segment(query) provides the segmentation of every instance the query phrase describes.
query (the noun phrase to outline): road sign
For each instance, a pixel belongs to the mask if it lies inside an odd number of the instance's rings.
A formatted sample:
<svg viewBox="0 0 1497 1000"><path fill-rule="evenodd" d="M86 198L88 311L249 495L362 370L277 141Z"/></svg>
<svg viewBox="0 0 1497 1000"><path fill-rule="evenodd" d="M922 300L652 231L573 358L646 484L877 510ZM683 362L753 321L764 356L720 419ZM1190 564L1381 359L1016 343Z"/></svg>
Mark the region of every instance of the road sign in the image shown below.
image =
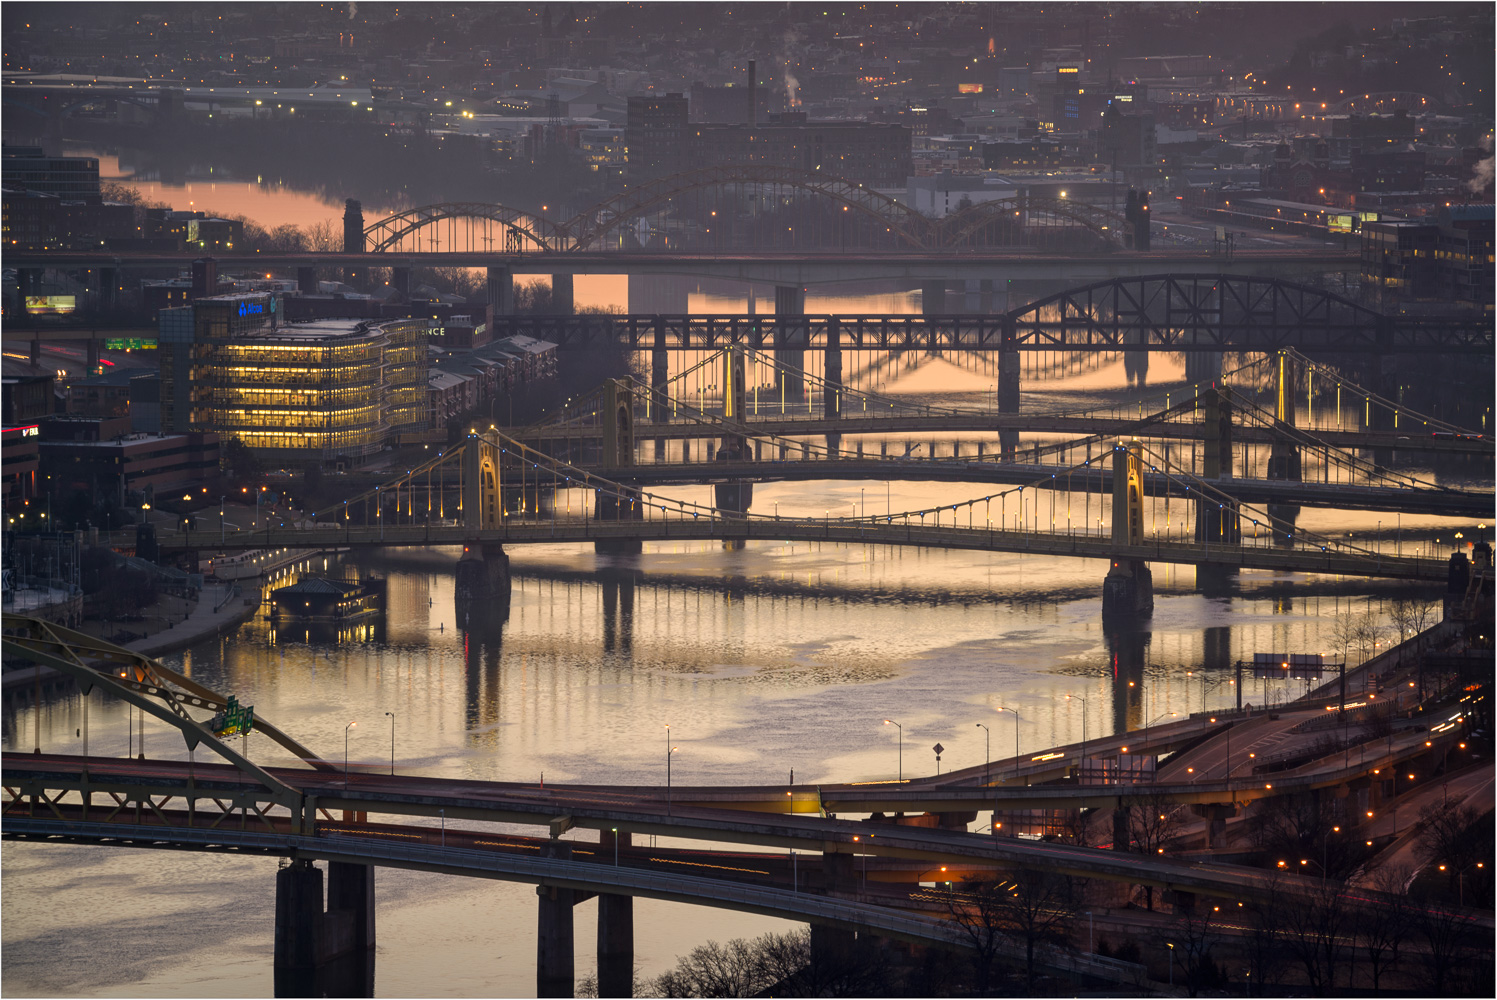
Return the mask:
<svg viewBox="0 0 1497 1000"><path fill-rule="evenodd" d="M219 737L225 737L250 733L253 723L253 706L240 706L235 696L229 696L225 709L215 714L208 727Z"/></svg>

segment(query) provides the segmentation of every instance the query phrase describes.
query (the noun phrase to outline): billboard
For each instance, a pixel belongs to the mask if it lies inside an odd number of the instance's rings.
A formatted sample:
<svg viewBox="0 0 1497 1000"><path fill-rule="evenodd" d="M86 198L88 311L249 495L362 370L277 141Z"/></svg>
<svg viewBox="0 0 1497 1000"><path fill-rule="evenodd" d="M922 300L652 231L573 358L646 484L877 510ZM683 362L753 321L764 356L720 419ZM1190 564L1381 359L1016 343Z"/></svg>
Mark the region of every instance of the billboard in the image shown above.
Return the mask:
<svg viewBox="0 0 1497 1000"><path fill-rule="evenodd" d="M74 312L76 308L76 295L27 295L25 299L26 313L34 315L64 315Z"/></svg>

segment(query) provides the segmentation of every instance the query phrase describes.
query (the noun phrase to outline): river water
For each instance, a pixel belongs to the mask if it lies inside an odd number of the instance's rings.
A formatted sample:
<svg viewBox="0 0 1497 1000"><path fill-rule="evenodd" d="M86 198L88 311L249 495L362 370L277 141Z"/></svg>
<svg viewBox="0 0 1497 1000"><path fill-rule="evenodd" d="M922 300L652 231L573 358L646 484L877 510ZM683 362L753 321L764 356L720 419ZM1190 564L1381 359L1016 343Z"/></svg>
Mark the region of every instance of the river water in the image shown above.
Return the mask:
<svg viewBox="0 0 1497 1000"><path fill-rule="evenodd" d="M944 744L943 769L1039 749L1236 701L1234 661L1258 651L1335 652L1329 620L1338 609L1383 613L1387 601L1411 590L1395 583L1244 571L1222 591L1202 592L1190 567L1156 566L1153 617L1115 633L1102 628L1099 593L1106 562L1015 555L843 545L753 543L735 552L715 543L655 543L636 557L599 556L583 545L512 547L513 599L483 636L463 634L453 616L453 550L397 551L339 562L318 557L266 581L267 590L311 573L388 579L387 611L379 628L339 641L296 641L258 618L226 637L163 658L168 664L241 701L335 762L346 749L352 767L389 768L391 757L403 773L525 781L663 784L670 745L674 782L695 784L834 781L885 778L934 770L933 744ZM138 996L270 995L275 859L15 843L4 845L3 995ZM535 906L531 887L380 869L375 991L380 995L521 996L534 994ZM642 976L658 975L696 944L788 928L788 922L643 899L636 904L636 961ZM825 482L758 485L753 510L820 517L824 511L904 511L983 494L936 483ZM82 707L77 694L51 697L38 710L7 699L2 717L5 752L31 751L81 752ZM1390 515L1305 511L1302 526L1377 535L1380 544L1448 549L1454 521L1400 518L1396 539ZM1025 381L1026 409L1127 395L1129 381L1118 359L1060 379ZM897 373L886 390L936 402L982 392L989 376L930 358ZM125 707L93 695L89 709L90 750L99 755L142 750ZM578 977L593 968L593 902L576 907ZM185 758L181 740L153 721L143 735L147 756ZM1242 700L1258 703L1301 694L1302 682L1250 681ZM1184 386L1179 358L1157 357L1148 395ZM259 763L293 763L254 735L247 749ZM707 289L716 306L742 312L744 299ZM850 312L889 311L894 289ZM671 495L705 501L706 490L681 489Z"/></svg>

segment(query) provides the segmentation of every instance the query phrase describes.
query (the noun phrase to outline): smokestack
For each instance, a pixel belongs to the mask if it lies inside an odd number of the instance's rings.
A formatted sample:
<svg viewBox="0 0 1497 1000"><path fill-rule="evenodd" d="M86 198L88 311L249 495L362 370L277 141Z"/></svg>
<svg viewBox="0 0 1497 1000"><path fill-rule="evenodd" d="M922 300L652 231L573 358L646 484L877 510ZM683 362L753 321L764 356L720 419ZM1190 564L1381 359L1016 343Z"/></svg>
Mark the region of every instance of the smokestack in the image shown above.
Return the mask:
<svg viewBox="0 0 1497 1000"><path fill-rule="evenodd" d="M748 115L747 122L750 127L756 125L756 63L753 59L748 62Z"/></svg>

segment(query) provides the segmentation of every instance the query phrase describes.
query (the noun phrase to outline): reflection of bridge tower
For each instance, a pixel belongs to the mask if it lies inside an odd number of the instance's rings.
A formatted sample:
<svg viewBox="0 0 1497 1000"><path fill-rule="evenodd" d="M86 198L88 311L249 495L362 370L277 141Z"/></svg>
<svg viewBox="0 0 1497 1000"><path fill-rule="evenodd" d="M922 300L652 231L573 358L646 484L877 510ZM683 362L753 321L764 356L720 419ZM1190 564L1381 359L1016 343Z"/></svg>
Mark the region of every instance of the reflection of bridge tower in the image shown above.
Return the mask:
<svg viewBox="0 0 1497 1000"><path fill-rule="evenodd" d="M470 732L497 725L502 717L500 707L503 628L509 619L510 605L507 593L504 600L492 602L481 614L472 615L466 623L459 623L463 630L467 724Z"/></svg>
<svg viewBox="0 0 1497 1000"><path fill-rule="evenodd" d="M1144 674L1151 637L1151 633L1128 629L1107 632L1108 653L1113 685L1114 732L1123 733L1140 728L1152 720L1143 718L1143 700Z"/></svg>
<svg viewBox="0 0 1497 1000"><path fill-rule="evenodd" d="M1136 454L1122 445L1114 448L1112 478L1113 492L1112 515L1113 519L1112 540L1115 547L1121 549L1141 545L1143 541L1142 512L1142 462ZM1103 586L1103 616L1146 616L1153 611L1152 574L1145 561L1121 552L1114 556Z"/></svg>
<svg viewBox="0 0 1497 1000"><path fill-rule="evenodd" d="M602 595L603 615L603 647L606 654L618 653L626 659L632 658L632 643L636 586L635 574L632 569L615 567L604 571L600 571L598 575Z"/></svg>

